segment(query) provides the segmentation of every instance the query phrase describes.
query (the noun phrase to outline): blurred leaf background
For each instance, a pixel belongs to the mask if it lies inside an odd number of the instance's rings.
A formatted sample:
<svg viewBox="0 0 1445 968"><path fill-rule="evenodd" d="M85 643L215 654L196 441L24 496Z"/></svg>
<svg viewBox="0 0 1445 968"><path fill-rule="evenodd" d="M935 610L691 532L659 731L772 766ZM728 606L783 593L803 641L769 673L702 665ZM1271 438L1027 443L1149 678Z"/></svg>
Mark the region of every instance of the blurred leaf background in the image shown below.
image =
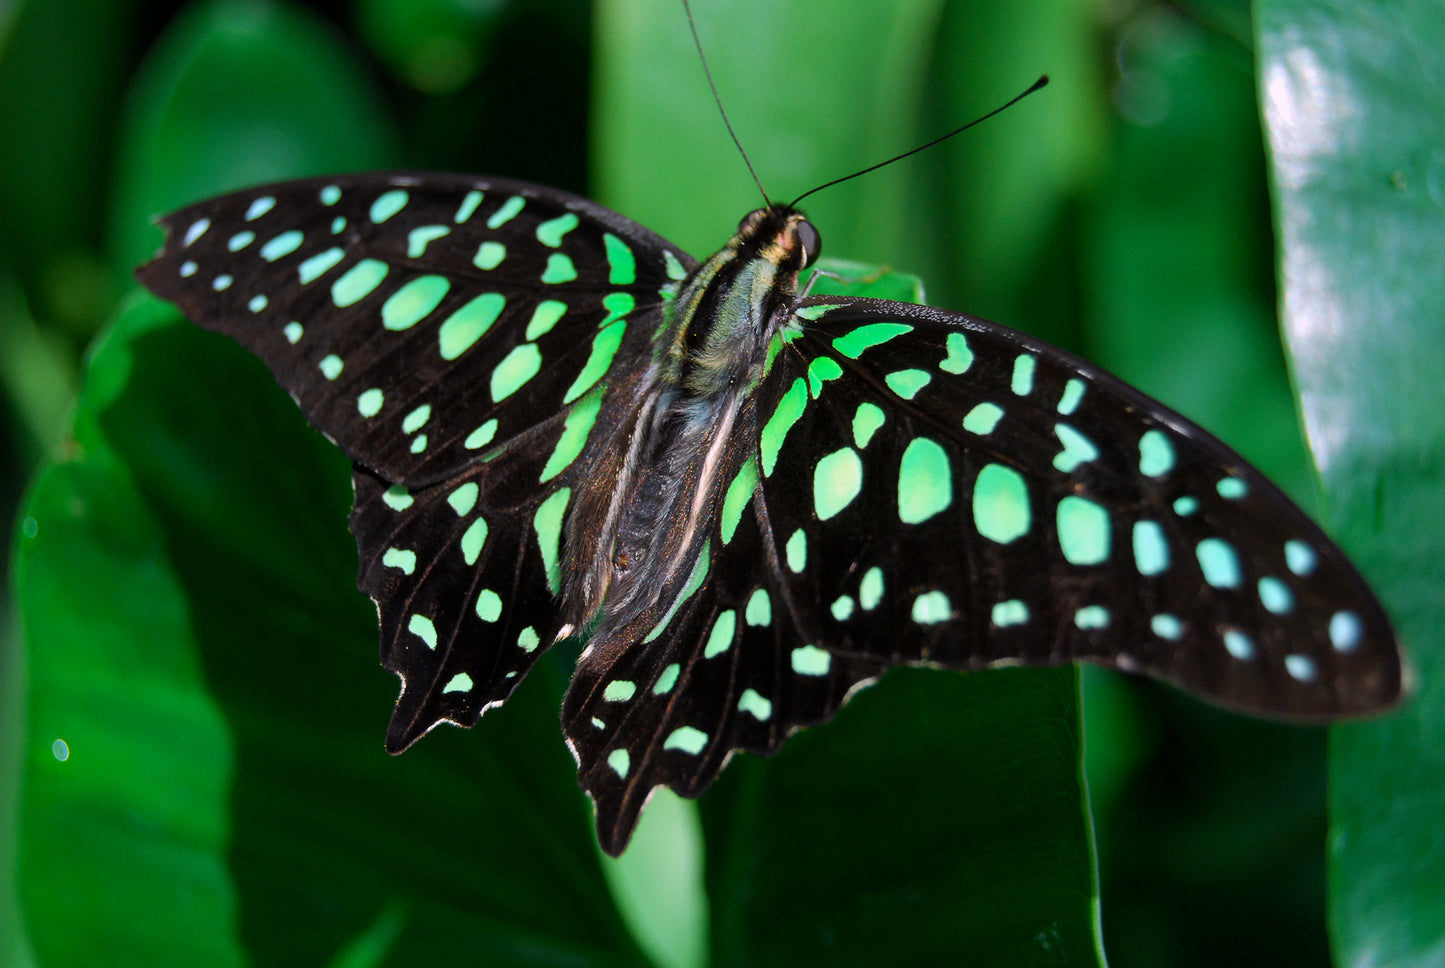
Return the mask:
<svg viewBox="0 0 1445 968"><path fill-rule="evenodd" d="M946 146L808 200L828 254L917 273L931 303L995 319L1086 354L1217 432L1344 536L1404 628L1424 687L1403 714L1378 723L1325 733L1233 718L1154 685L1083 671L1083 742L1074 672L896 673L769 762L741 757L697 806L659 797L621 865L600 858L556 723L566 658L541 666L516 698L469 733L446 729L395 761L379 745L394 683L375 666L374 615L354 586L345 462L308 430L256 361L136 293L129 271L160 243L149 216L200 197L267 179L390 166L506 175L589 194L704 256L758 200L714 110L678 4L664 0L375 0L310 4L230 0L185 4L34 0L0 7L0 497L16 523L0 680L0 964L416 964L466 956L490 964L1096 963L1094 833L1103 946L1112 965L1308 965L1343 964L1445 964L1443 705L1429 678L1440 615L1440 392L1435 374L1445 316L1438 281L1445 210L1445 26L1436 7L1286 3L875 0L819 6L781 0L697 0L697 19L725 105L769 192L785 199L977 116L1049 72L1048 90ZM1326 381L1345 400L1322 430L1365 442L1326 467L1324 501L1304 446L1278 328L1280 243L1312 243L1360 313L1334 334L1364 365ZM1310 193L1278 167L1298 149L1280 104L1262 136L1260 79L1299 62L1299 50L1335 51L1309 86L1342 77L1382 120L1336 169L1359 174L1347 193ZM1298 384L1319 387L1310 344L1295 345ZM1337 826L1326 828L1327 774Z"/></svg>

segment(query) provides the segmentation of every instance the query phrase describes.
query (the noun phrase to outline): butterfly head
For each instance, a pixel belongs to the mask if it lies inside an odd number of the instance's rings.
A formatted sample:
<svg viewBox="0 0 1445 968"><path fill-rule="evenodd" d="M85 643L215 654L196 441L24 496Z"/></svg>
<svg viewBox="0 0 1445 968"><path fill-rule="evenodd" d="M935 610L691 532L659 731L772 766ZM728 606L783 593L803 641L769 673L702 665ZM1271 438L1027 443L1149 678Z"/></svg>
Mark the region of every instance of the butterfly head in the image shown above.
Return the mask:
<svg viewBox="0 0 1445 968"><path fill-rule="evenodd" d="M734 239L739 256L760 258L775 265L780 272L797 273L811 266L816 260L821 248L821 238L817 229L802 212L790 206L775 204L754 210L742 219Z"/></svg>

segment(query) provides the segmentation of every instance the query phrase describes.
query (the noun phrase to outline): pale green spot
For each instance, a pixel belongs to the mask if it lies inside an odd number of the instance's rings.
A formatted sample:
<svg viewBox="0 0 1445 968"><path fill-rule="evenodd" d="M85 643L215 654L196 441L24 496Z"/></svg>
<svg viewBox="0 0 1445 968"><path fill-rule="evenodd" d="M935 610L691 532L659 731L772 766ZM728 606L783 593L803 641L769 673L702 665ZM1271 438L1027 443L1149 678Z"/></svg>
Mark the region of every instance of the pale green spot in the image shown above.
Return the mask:
<svg viewBox="0 0 1445 968"><path fill-rule="evenodd" d="M853 597L847 595L843 595L836 599L830 606L830 612L836 621L842 622L847 620L853 615L855 604Z"/></svg>
<svg viewBox="0 0 1445 968"><path fill-rule="evenodd" d="M911 332L913 328L911 325L899 323L872 323L860 326L843 336L834 339L831 344L839 353L852 359L858 359L863 352L874 346L880 345L898 336Z"/></svg>
<svg viewBox="0 0 1445 968"><path fill-rule="evenodd" d="M1003 465L990 463L981 469L975 482L972 509L976 529L983 536L1001 544L1008 544L1028 532L1031 526L1031 511L1027 487L1022 477L1014 470Z"/></svg>
<svg viewBox="0 0 1445 968"><path fill-rule="evenodd" d="M844 447L820 459L815 468L814 483L815 512L819 520L827 520L837 514L851 503L861 491L863 465L856 451L849 447Z"/></svg>
<svg viewBox="0 0 1445 968"><path fill-rule="evenodd" d="M1070 378L1067 382L1057 409L1060 414L1067 416L1074 413L1082 399L1085 389L1085 383L1079 378Z"/></svg>
<svg viewBox="0 0 1445 968"><path fill-rule="evenodd" d="M499 422L494 418L488 420L470 433L464 440L464 447L473 450L482 448L494 438Z"/></svg>
<svg viewBox="0 0 1445 968"><path fill-rule="evenodd" d="M494 269L503 262L506 256L506 247L503 243L488 240L481 243L473 259L473 263L477 268L488 271Z"/></svg>
<svg viewBox="0 0 1445 968"><path fill-rule="evenodd" d="M652 689L653 695L662 695L670 692L677 682L680 672L680 664L671 662L662 672Z"/></svg>
<svg viewBox="0 0 1445 968"><path fill-rule="evenodd" d="M401 189L394 189L384 193L373 202L369 214L371 220L375 223L382 223L400 211L408 203L408 193Z"/></svg>
<svg viewBox="0 0 1445 968"><path fill-rule="evenodd" d="M343 216L338 215L334 217L330 225L331 234L336 235L341 233L345 228L347 224L347 219Z"/></svg>
<svg viewBox="0 0 1445 968"><path fill-rule="evenodd" d="M704 544L698 557L695 561L687 582L680 594L663 617L643 639L644 644L653 641L663 633L680 607L704 584L710 568L711 542Z"/></svg>
<svg viewBox="0 0 1445 968"><path fill-rule="evenodd" d="M549 587L554 595L561 592L560 569L561 535L564 516L570 497L570 487L563 487L546 498L539 506L534 518L534 525Z"/></svg>
<svg viewBox="0 0 1445 968"><path fill-rule="evenodd" d="M743 512L755 493L758 479L757 465L754 459L750 458L741 466L726 492L720 516L720 535L724 544L729 543L735 534Z"/></svg>
<svg viewBox="0 0 1445 968"><path fill-rule="evenodd" d="M946 453L940 445L929 438L917 437L909 443L901 458L898 485L898 512L900 520L907 524L919 524L948 508L952 501L953 494L950 464Z"/></svg>
<svg viewBox="0 0 1445 968"><path fill-rule="evenodd" d="M211 224L209 218L202 218L191 225L187 230L183 238L182 247L188 247L192 244L208 230Z"/></svg>
<svg viewBox="0 0 1445 968"><path fill-rule="evenodd" d="M1221 497L1232 500L1244 497L1247 493L1247 485L1244 480L1234 477L1228 477L1220 480L1216 486L1217 492Z"/></svg>
<svg viewBox="0 0 1445 968"><path fill-rule="evenodd" d="M354 304L372 293L388 274L389 268L386 264L377 260L368 258L360 261L350 268L331 285L332 302L339 308L345 308Z"/></svg>
<svg viewBox="0 0 1445 968"><path fill-rule="evenodd" d="M335 185L329 185L322 188L319 193L319 198L324 205L329 207L339 201L342 195L341 189Z"/></svg>
<svg viewBox="0 0 1445 968"><path fill-rule="evenodd" d="M801 377L796 379L789 389L784 393L760 434L759 446L763 476L770 476L787 434L802 414L806 406L808 397L806 384Z"/></svg>
<svg viewBox="0 0 1445 968"><path fill-rule="evenodd" d="M387 549L383 556L382 562L384 567L396 568L407 575L413 574L416 566L417 557L414 551L392 547Z"/></svg>
<svg viewBox="0 0 1445 968"><path fill-rule="evenodd" d="M1222 637L1226 649L1236 660L1247 661L1253 658L1255 654L1254 643L1247 635L1237 629L1229 629L1224 632Z"/></svg>
<svg viewBox="0 0 1445 968"><path fill-rule="evenodd" d="M1070 495L1061 499L1058 505L1056 519L1059 545L1064 556L1071 564L1085 566L1101 564L1109 557L1111 545L1110 519L1107 511L1097 503L1075 495Z"/></svg>
<svg viewBox="0 0 1445 968"><path fill-rule="evenodd" d="M1196 547L1196 555L1207 584L1217 588L1239 588L1242 576L1238 556L1232 545L1220 538L1205 538Z"/></svg>
<svg viewBox="0 0 1445 968"><path fill-rule="evenodd" d="M994 605L991 610L991 621L994 626L1001 628L1024 624L1029 620L1029 611L1026 604L1022 600L1012 599Z"/></svg>
<svg viewBox="0 0 1445 968"><path fill-rule="evenodd" d="M1329 626L1329 635L1333 648L1340 652L1350 652L1355 650L1363 639L1363 623L1358 614L1352 611L1340 611L1332 615Z"/></svg>
<svg viewBox="0 0 1445 968"><path fill-rule="evenodd" d="M1175 642L1182 636L1183 628L1181 621L1175 616L1167 613L1161 613L1153 616L1150 621L1151 631L1160 638Z"/></svg>
<svg viewBox="0 0 1445 968"><path fill-rule="evenodd" d="M525 652L528 653L534 652L540 643L539 635L533 627L529 626L524 628L518 633L517 646Z"/></svg>
<svg viewBox="0 0 1445 968"><path fill-rule="evenodd" d="M542 244L552 248L560 246L566 234L576 228L579 223L578 216L570 212L550 220L542 222L536 227L536 237Z"/></svg>
<svg viewBox="0 0 1445 968"><path fill-rule="evenodd" d="M745 619L748 625L758 627L765 627L771 623L771 602L769 594L763 589L758 588L750 597L745 609Z"/></svg>
<svg viewBox="0 0 1445 968"><path fill-rule="evenodd" d="M739 711L748 713L758 720L764 722L768 721L772 714L772 703L753 689L747 688L740 697L737 706Z"/></svg>
<svg viewBox="0 0 1445 968"><path fill-rule="evenodd" d="M515 217L523 209L525 202L523 197L514 195L508 198L487 220L486 224L489 229L497 229Z"/></svg>
<svg viewBox="0 0 1445 968"><path fill-rule="evenodd" d="M1142 435L1139 446L1140 454L1139 468L1141 473L1151 477L1162 477L1174 467L1175 457L1172 445L1164 432L1157 429L1150 429Z"/></svg>
<svg viewBox="0 0 1445 968"><path fill-rule="evenodd" d="M464 223L473 215L483 198L483 193L479 190L470 190L464 197L453 219L456 224Z"/></svg>
<svg viewBox="0 0 1445 968"><path fill-rule="evenodd" d="M608 312L606 317L598 323L599 328L609 325L613 321L626 315L634 310L636 303L635 298L628 292L613 292L602 298L602 304Z"/></svg>
<svg viewBox="0 0 1445 968"><path fill-rule="evenodd" d="M1291 572L1302 577L1310 575L1314 570L1317 564L1317 558L1313 549L1307 544L1299 540L1291 539L1285 543L1286 564Z"/></svg>
<svg viewBox="0 0 1445 968"><path fill-rule="evenodd" d="M227 289L233 284L234 280L233 276L227 274L223 274L214 279L212 285L213 289L219 292Z"/></svg>
<svg viewBox="0 0 1445 968"><path fill-rule="evenodd" d="M415 228L408 233L408 257L414 259L420 258L424 255L426 248L432 241L444 237L450 233L450 228L442 225L428 225Z"/></svg>
<svg viewBox="0 0 1445 968"><path fill-rule="evenodd" d="M421 454L426 448L428 439L426 434L420 434L412 440L409 450L413 454Z"/></svg>
<svg viewBox="0 0 1445 968"><path fill-rule="evenodd" d="M381 410L384 404L384 394L380 388L372 388L365 391L358 396L357 403L358 412L364 417L369 418L376 416Z"/></svg>
<svg viewBox="0 0 1445 968"><path fill-rule="evenodd" d="M704 659L711 659L728 651L732 644L736 627L736 612L730 609L720 613L714 623L705 646Z"/></svg>
<svg viewBox="0 0 1445 968"><path fill-rule="evenodd" d="M827 651L810 644L797 649L792 650L790 657L791 665L794 672L800 675L818 676L827 675L831 665L831 656Z"/></svg>
<svg viewBox="0 0 1445 968"><path fill-rule="evenodd" d="M565 303L554 300L544 300L537 305L525 331L525 339L533 341L551 331L557 322L565 315L567 308Z"/></svg>
<svg viewBox="0 0 1445 968"><path fill-rule="evenodd" d="M799 319L814 321L830 311L840 308L840 304L816 304L800 307L795 311L794 316Z"/></svg>
<svg viewBox="0 0 1445 968"><path fill-rule="evenodd" d="M610 233L604 233L603 238L606 256L610 265L609 283L613 285L630 285L636 282L636 258L630 247L618 237Z"/></svg>
<svg viewBox="0 0 1445 968"><path fill-rule="evenodd" d="M531 343L523 343L514 347L510 353L494 369L491 379L491 396L493 401L499 402L514 393L527 383L541 368L542 356L536 345Z"/></svg>
<svg viewBox="0 0 1445 968"><path fill-rule="evenodd" d="M469 514L474 508L478 500L480 489L476 482L466 482L455 489L448 495L447 502L459 517L463 517Z"/></svg>
<svg viewBox="0 0 1445 968"><path fill-rule="evenodd" d="M884 580L881 568L875 566L868 569L864 574L860 582L859 591L859 603L864 610L871 611L881 603L884 589Z"/></svg>
<svg viewBox="0 0 1445 968"><path fill-rule="evenodd" d="M344 364L340 357L335 354L329 354L321 360L318 366L325 378L329 381L335 380L343 371Z"/></svg>
<svg viewBox="0 0 1445 968"><path fill-rule="evenodd" d="M967 371L972 364L974 357L965 335L961 333L951 333L946 337L945 348L947 355L939 364L939 369L952 374L961 374Z"/></svg>
<svg viewBox="0 0 1445 968"><path fill-rule="evenodd" d="M1076 611L1074 619L1077 627L1082 630L1100 629L1107 628L1110 623L1110 615L1108 609L1100 605L1089 605L1081 608Z"/></svg>
<svg viewBox="0 0 1445 968"><path fill-rule="evenodd" d="M1036 359L1030 354L1021 354L1016 358L1011 378L1011 390L1016 395L1025 396L1032 392Z"/></svg>
<svg viewBox="0 0 1445 968"><path fill-rule="evenodd" d="M567 468L582 452L597 418L603 394L600 388L581 399L567 414L563 431L558 440L553 452L541 474L539 483L545 483Z"/></svg>
<svg viewBox="0 0 1445 968"><path fill-rule="evenodd" d="M619 348L625 333L625 322L619 321L609 325L595 335L590 355L585 365L564 396L563 403L569 403L591 388L607 373Z"/></svg>
<svg viewBox="0 0 1445 968"><path fill-rule="evenodd" d="M449 315L439 328L438 336L440 356L449 361L457 359L486 333L499 317L506 304L506 298L498 293L484 293L473 298Z"/></svg>
<svg viewBox="0 0 1445 968"><path fill-rule="evenodd" d="M1061 423L1055 425L1055 433L1064 449L1054 457L1053 464L1056 469L1064 473L1072 473L1080 464L1095 460L1099 455L1098 449L1091 440L1069 425Z"/></svg>
<svg viewBox="0 0 1445 968"><path fill-rule="evenodd" d="M807 373L811 393L814 399L819 397L824 383L841 377L843 373L841 366L830 357L817 357L809 365Z"/></svg>
<svg viewBox="0 0 1445 968"><path fill-rule="evenodd" d="M243 249L251 244L255 239L255 233L250 231L243 231L232 236L227 242L227 247L229 251L234 252Z"/></svg>
<svg viewBox="0 0 1445 968"><path fill-rule="evenodd" d="M431 416L431 408L429 404L422 404L406 415L402 425L403 433L412 434L424 426Z"/></svg>
<svg viewBox="0 0 1445 968"><path fill-rule="evenodd" d="M475 613L480 620L490 623L497 622L501 614L503 605L501 598L495 591L488 589L482 589L478 596L475 606Z"/></svg>
<svg viewBox="0 0 1445 968"><path fill-rule="evenodd" d="M962 424L964 429L976 435L987 435L993 432L1004 414L1003 409L994 403L986 402L974 406L964 418Z"/></svg>
<svg viewBox="0 0 1445 968"><path fill-rule="evenodd" d="M1146 519L1138 521L1133 525L1132 544L1136 566L1141 575L1152 576L1160 574L1167 570L1170 564L1169 548L1162 528L1158 522Z"/></svg>
<svg viewBox="0 0 1445 968"><path fill-rule="evenodd" d="M607 763L620 778L626 778L630 769L630 753L625 749L615 749L608 754Z"/></svg>
<svg viewBox="0 0 1445 968"><path fill-rule="evenodd" d="M871 403L865 402L859 404L852 423L853 438L856 446L860 449L866 448L875 433L885 423L885 415L881 408Z"/></svg>
<svg viewBox="0 0 1445 968"><path fill-rule="evenodd" d="M707 733L690 726L683 726L672 732L664 741L664 749L678 749L691 755L697 755L705 748L708 737Z"/></svg>
<svg viewBox="0 0 1445 968"><path fill-rule="evenodd" d="M944 592L936 590L919 595L914 601L911 614L914 622L921 624L938 624L949 620L953 618L951 602Z"/></svg>
<svg viewBox="0 0 1445 968"><path fill-rule="evenodd" d="M260 217L270 211L274 206L276 202L275 198L271 196L260 196L252 201L245 215L245 220L250 221Z"/></svg>
<svg viewBox="0 0 1445 968"><path fill-rule="evenodd" d="M460 543L460 548L463 554L465 562L469 566L475 565L483 548L489 532L488 524L484 518L478 517L467 529L464 533Z"/></svg>
<svg viewBox="0 0 1445 968"><path fill-rule="evenodd" d="M547 264L540 281L545 284L558 284L572 281L577 278L577 272L571 258L563 253L552 253L548 258Z"/></svg>
<svg viewBox="0 0 1445 968"><path fill-rule="evenodd" d="M1198 509L1198 500L1191 496L1182 496L1176 499L1172 506L1175 513L1181 517L1187 517L1195 513Z"/></svg>
<svg viewBox="0 0 1445 968"><path fill-rule="evenodd" d="M807 539L803 528L796 529L786 543L785 548L786 561L789 569L795 573L801 573L806 566L807 556Z"/></svg>
<svg viewBox="0 0 1445 968"><path fill-rule="evenodd" d="M687 269L676 257L672 252L665 249L663 253L666 273L669 279L676 281L680 281L686 278L687 274Z"/></svg>
<svg viewBox="0 0 1445 968"><path fill-rule="evenodd" d="M605 687L602 701L611 702L624 702L632 699L636 691L636 684L628 680L614 680Z"/></svg>
<svg viewBox="0 0 1445 968"><path fill-rule="evenodd" d="M473 687L473 681L468 674L463 672L455 675L445 684L442 690L443 693L460 692L465 692L470 691Z"/></svg>
<svg viewBox="0 0 1445 968"><path fill-rule="evenodd" d="M1259 579L1258 586L1258 592L1261 602L1267 610L1275 614L1287 614L1293 610L1294 598L1289 588L1280 579L1270 576Z"/></svg>
<svg viewBox="0 0 1445 968"><path fill-rule="evenodd" d="M284 335L290 344L294 345L299 342L304 333L304 328L300 323L293 321L286 324L283 330Z"/></svg>
<svg viewBox="0 0 1445 968"><path fill-rule="evenodd" d="M401 485L393 485L382 493L382 500L387 506L396 511L404 511L414 503L414 499L410 494L407 488Z"/></svg>
<svg viewBox="0 0 1445 968"><path fill-rule="evenodd" d="M248 308L252 313L257 313L264 309L268 304L268 299L265 295L259 294L251 299L248 304Z"/></svg>
<svg viewBox="0 0 1445 968"><path fill-rule="evenodd" d="M429 649L435 650L437 642L437 633L431 620L419 614L412 614L408 622L408 631L420 638Z"/></svg>
<svg viewBox="0 0 1445 968"><path fill-rule="evenodd" d="M903 399L912 400L917 393L930 382L932 376L923 370L913 369L908 369L888 374L885 378L885 382L892 391Z"/></svg>
<svg viewBox="0 0 1445 968"><path fill-rule="evenodd" d="M298 272L300 283L304 285L308 284L328 271L343 259L345 253L339 248L331 248L308 258L298 266Z"/></svg>

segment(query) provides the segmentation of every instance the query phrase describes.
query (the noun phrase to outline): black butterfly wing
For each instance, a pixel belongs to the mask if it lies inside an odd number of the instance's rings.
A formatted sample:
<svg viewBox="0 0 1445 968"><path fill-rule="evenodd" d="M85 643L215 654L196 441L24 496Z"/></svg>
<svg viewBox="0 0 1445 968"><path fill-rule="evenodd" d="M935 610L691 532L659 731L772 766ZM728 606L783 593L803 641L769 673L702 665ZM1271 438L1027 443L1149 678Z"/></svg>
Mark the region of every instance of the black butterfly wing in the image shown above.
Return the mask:
<svg viewBox="0 0 1445 968"><path fill-rule="evenodd" d="M388 748L398 751L441 720L470 725L487 706L503 700L561 629L555 609L564 521L577 492L605 470L611 434L628 431L638 370L644 365L665 297L694 262L659 237L584 198L523 183L452 175L371 174L307 180L255 188L191 206L161 219L169 237L161 254L137 272L141 281L201 325L227 334L263 359L312 423L356 462L353 526L360 552L359 586L379 603L383 664L404 682L388 737Z"/></svg>
<svg viewBox="0 0 1445 968"><path fill-rule="evenodd" d="M997 664L1053 664L1082 659L1163 678L1220 704L1258 714L1308 720L1378 712L1399 699L1402 668L1393 632L1379 603L1344 555L1303 512L1232 450L1186 419L1087 362L1015 331L956 313L878 300L809 299L802 312L817 315L782 351L780 377L762 408L761 494L776 545L799 547L799 567L783 569L797 626L836 655L968 669Z"/></svg>
<svg viewBox="0 0 1445 968"><path fill-rule="evenodd" d="M585 787L597 803L599 839L610 854L621 852L651 791L662 784L685 796L700 795L737 749L770 754L796 729L828 719L852 692L896 663L974 669L1003 664L1053 665L1082 659L1167 679L1222 704L1258 713L1310 719L1372 712L1398 700L1402 674L1393 635L1379 604L1343 555L1302 512L1231 450L1188 421L1081 359L1011 330L955 313L881 300L805 299L758 390L744 407L714 495L715 528L671 615L654 616L584 654L564 704L564 726Z"/></svg>

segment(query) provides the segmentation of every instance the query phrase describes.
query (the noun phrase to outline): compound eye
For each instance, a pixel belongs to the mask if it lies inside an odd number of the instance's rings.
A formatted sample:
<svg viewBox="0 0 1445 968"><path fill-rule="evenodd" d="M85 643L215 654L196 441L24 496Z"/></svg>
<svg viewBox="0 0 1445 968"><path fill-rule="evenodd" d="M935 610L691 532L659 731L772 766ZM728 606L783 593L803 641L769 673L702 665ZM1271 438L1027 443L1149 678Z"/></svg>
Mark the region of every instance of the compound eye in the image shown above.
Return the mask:
<svg viewBox="0 0 1445 968"><path fill-rule="evenodd" d="M821 238L817 229L807 219L800 219L796 224L795 229L798 239L803 251L803 268L809 267L816 261L821 249Z"/></svg>

